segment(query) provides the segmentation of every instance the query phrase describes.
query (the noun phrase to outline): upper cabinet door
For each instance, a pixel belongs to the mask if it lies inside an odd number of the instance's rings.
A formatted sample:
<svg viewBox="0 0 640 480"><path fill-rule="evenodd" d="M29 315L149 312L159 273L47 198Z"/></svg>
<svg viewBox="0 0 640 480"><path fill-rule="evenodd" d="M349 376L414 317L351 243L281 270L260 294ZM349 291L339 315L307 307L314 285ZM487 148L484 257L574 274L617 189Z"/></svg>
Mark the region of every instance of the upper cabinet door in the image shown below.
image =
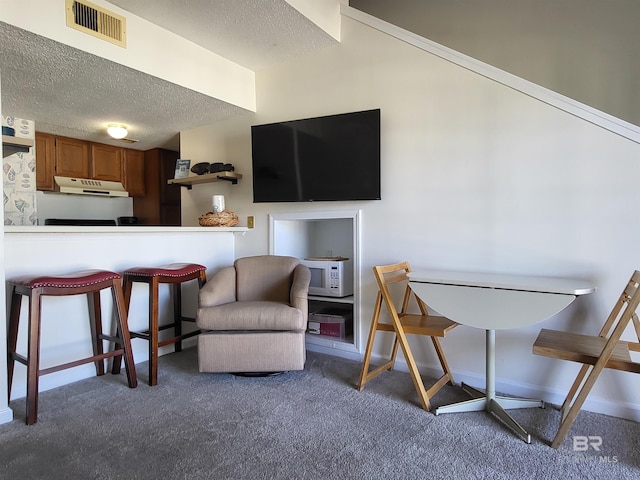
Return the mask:
<svg viewBox="0 0 640 480"><path fill-rule="evenodd" d="M37 190L46 191L54 191L55 159L55 138L53 135L36 132L35 136L36 174L36 186Z"/></svg>
<svg viewBox="0 0 640 480"><path fill-rule="evenodd" d="M123 174L123 148L100 144L91 144L91 178L97 180L122 182Z"/></svg>
<svg viewBox="0 0 640 480"><path fill-rule="evenodd" d="M124 185L126 189L131 197L143 197L146 191L145 184L145 155L143 151L128 149L124 149Z"/></svg>
<svg viewBox="0 0 640 480"><path fill-rule="evenodd" d="M89 144L85 141L62 137L56 137L55 146L56 157L55 166L56 175L67 177L85 178L89 178Z"/></svg>

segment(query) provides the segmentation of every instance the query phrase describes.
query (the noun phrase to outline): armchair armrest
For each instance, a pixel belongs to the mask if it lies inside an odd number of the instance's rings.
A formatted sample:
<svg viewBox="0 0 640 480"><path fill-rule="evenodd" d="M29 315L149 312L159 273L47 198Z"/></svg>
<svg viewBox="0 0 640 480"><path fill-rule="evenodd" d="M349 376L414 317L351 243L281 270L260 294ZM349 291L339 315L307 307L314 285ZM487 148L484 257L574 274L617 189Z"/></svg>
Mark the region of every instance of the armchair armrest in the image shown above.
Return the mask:
<svg viewBox="0 0 640 480"><path fill-rule="evenodd" d="M211 279L207 281L199 291L199 307L211 307L236 301L236 272L235 267L226 267L215 274Z"/></svg>
<svg viewBox="0 0 640 480"><path fill-rule="evenodd" d="M293 274L293 279L290 297L290 305L302 311L306 323L308 316L308 291L311 277L310 270L305 266L299 263L295 268Z"/></svg>

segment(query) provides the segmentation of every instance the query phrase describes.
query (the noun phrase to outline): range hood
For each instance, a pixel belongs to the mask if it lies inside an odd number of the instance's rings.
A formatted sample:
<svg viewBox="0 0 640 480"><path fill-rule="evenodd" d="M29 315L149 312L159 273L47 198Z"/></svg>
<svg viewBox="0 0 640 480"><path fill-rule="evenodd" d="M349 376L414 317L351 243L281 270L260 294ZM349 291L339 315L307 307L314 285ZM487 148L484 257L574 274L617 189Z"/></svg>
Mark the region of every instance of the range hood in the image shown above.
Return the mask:
<svg viewBox="0 0 640 480"><path fill-rule="evenodd" d="M96 180L56 176L54 176L56 186L56 190L63 193L100 196L109 197L128 197L129 195L122 183L118 182Z"/></svg>

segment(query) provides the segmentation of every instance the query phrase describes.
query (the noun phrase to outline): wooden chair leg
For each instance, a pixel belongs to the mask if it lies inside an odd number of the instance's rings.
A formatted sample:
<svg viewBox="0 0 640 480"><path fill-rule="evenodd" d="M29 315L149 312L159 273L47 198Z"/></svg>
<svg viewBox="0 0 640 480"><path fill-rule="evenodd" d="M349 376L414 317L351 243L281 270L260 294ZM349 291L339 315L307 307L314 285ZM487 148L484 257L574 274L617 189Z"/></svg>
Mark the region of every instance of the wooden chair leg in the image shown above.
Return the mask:
<svg viewBox="0 0 640 480"><path fill-rule="evenodd" d="M431 337L435 350L444 373L443 378L446 376L448 385L455 385L455 383L452 372L445 357L443 349L439 340L435 337Z"/></svg>
<svg viewBox="0 0 640 480"><path fill-rule="evenodd" d="M129 387L133 388L137 387L137 378L131 345L131 341L128 324L128 320L126 304L120 279L115 279L111 289L113 304L116 315L117 330L119 331L119 337L122 343L121 346L124 352L125 368Z"/></svg>
<svg viewBox="0 0 640 480"><path fill-rule="evenodd" d="M158 346L159 326L158 317L159 309L158 305L159 299L158 284L157 277L153 277L149 285L149 343L148 347L149 357L149 378L148 383L151 387L157 385L158 363Z"/></svg>
<svg viewBox="0 0 640 480"><path fill-rule="evenodd" d="M556 449L560 447L579 412L582 406L604 366L604 364L598 369L594 366L583 385L578 392L573 402L563 416L560 426L553 441L551 446Z"/></svg>
<svg viewBox="0 0 640 480"><path fill-rule="evenodd" d="M431 410L430 399L429 401L430 396L425 388L416 363L409 349L406 354L403 348L403 353L407 362L412 379L421 401L422 408L427 411Z"/></svg>
<svg viewBox="0 0 640 480"><path fill-rule="evenodd" d="M582 384L585 377L588 372L592 367L588 364L583 364L566 397L560 409L561 413L561 423L566 418L567 412L575 398L581 384Z"/></svg>
<svg viewBox="0 0 640 480"><path fill-rule="evenodd" d="M9 296L11 300L9 323L7 334L7 395L8 393L7 400L11 400L11 393L15 362L14 354L16 353L18 332L19 320L21 311L22 295L17 293L15 285L11 285Z"/></svg>
<svg viewBox="0 0 640 480"><path fill-rule="evenodd" d="M130 304L132 287L132 282L128 280L129 279L124 275L123 284L123 297L124 307L128 315L129 308ZM112 364L112 374L116 375L120 373L121 371L122 355L118 355L113 357ZM122 348L122 346L116 343L114 346L114 350ZM116 337L120 337L123 333L116 331Z"/></svg>
<svg viewBox="0 0 640 480"><path fill-rule="evenodd" d="M382 304L382 297L380 293L378 293L367 344L365 351L358 389L362 391L367 382L374 378L384 371L392 369L395 361L395 353L397 350L397 337L394 341L394 346L390 360L370 372L369 372L371 356L380 315Z"/></svg>
<svg viewBox="0 0 640 480"><path fill-rule="evenodd" d="M27 353L27 391L26 414L26 424L31 425L36 423L38 415L38 399L39 377L39 353L40 339L41 327L40 329L41 297L39 289L33 289L30 296L29 309L29 329Z"/></svg>
<svg viewBox="0 0 640 480"><path fill-rule="evenodd" d="M87 297L90 323L91 336L92 340L93 356L103 355L102 330L102 318L101 311L100 292L100 291L87 293ZM101 376L105 374L104 361L102 360L95 360L96 376Z"/></svg>
<svg viewBox="0 0 640 480"><path fill-rule="evenodd" d="M182 352L182 306L181 283L172 283L173 299L173 304L174 334L176 338L175 348L175 352Z"/></svg>
<svg viewBox="0 0 640 480"><path fill-rule="evenodd" d="M396 334L408 367L412 380L420 398L423 409L428 411L431 409L428 392L426 390L416 363L408 344L408 340L404 332L400 326L396 326Z"/></svg>

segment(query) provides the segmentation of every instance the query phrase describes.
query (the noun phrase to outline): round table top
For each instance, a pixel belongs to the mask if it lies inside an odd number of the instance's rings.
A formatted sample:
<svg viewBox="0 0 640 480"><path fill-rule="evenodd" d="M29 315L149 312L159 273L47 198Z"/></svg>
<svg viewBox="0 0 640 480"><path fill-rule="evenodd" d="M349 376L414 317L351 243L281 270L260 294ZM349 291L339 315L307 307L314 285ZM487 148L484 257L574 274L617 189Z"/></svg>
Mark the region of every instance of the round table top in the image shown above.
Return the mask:
<svg viewBox="0 0 640 480"><path fill-rule="evenodd" d="M577 295L589 294L595 290L595 286L587 281L561 278L494 274L475 272L422 271L409 273L410 287L426 305L440 314L461 324L484 329L507 329L523 327L540 322L558 313L574 301Z"/></svg>

